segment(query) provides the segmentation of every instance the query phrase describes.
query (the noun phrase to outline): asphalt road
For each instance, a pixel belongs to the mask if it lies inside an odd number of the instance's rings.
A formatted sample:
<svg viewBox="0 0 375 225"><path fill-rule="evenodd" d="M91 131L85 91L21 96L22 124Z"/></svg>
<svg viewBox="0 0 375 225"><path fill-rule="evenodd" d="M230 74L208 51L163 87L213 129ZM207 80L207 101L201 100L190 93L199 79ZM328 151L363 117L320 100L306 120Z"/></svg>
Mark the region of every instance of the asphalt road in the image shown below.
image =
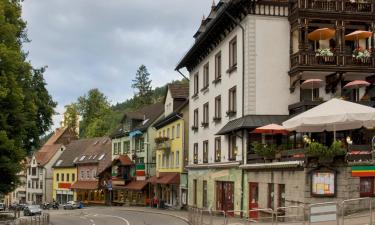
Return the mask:
<svg viewBox="0 0 375 225"><path fill-rule="evenodd" d="M157 214L140 212L126 211L118 207L117 208L91 207L86 209L80 210L66 210L50 211L50 221L52 225L187 225L186 222L178 218L170 216Z"/></svg>

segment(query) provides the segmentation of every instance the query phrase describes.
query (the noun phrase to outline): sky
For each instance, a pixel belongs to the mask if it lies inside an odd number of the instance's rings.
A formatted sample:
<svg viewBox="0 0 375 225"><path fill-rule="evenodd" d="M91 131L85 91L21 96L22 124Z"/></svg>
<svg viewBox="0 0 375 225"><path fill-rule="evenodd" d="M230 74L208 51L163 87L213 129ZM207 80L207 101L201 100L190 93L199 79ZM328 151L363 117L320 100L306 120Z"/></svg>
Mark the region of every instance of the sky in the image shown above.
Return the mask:
<svg viewBox="0 0 375 225"><path fill-rule="evenodd" d="M108 98L112 104L123 101L133 96L134 91L131 87L131 82L138 68L142 64L146 65L151 75L153 88L174 80L182 78L174 69L179 60L194 42L193 36L200 24L203 15L208 15L213 0L68 0L25 0L23 4L23 17L27 22L28 37L32 41L24 46L25 50L29 52L29 59L34 67L49 66L44 74L47 85L47 89L58 104L56 111L61 114L54 116L54 128L58 126L65 106L73 102L92 88L99 88Z"/></svg>

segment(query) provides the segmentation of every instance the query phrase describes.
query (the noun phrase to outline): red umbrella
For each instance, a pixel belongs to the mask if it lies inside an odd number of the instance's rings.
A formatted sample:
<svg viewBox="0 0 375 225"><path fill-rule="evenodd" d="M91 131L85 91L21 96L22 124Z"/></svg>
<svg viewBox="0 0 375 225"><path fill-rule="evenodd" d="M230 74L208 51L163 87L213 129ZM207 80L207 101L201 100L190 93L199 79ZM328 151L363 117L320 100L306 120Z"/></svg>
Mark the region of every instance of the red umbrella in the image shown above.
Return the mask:
<svg viewBox="0 0 375 225"><path fill-rule="evenodd" d="M363 87L369 86L370 84L369 82L362 80L355 80L353 81L352 81L346 84L343 88L346 89L357 89Z"/></svg>
<svg viewBox="0 0 375 225"><path fill-rule="evenodd" d="M349 34L345 35L345 40L355 41L361 39L365 39L370 38L373 33L370 31L356 30L358 31L355 31Z"/></svg>
<svg viewBox="0 0 375 225"><path fill-rule="evenodd" d="M288 133L288 130L282 126L277 124L270 124L268 125L256 128L253 132L253 133L268 134L284 134L284 135Z"/></svg>
<svg viewBox="0 0 375 225"><path fill-rule="evenodd" d="M305 89L310 89L312 90L316 88L320 88L320 87L324 86L324 84L323 80L319 79L307 79L309 80L305 80L300 86L300 88ZM312 99L310 100L313 100L313 90L312 93Z"/></svg>

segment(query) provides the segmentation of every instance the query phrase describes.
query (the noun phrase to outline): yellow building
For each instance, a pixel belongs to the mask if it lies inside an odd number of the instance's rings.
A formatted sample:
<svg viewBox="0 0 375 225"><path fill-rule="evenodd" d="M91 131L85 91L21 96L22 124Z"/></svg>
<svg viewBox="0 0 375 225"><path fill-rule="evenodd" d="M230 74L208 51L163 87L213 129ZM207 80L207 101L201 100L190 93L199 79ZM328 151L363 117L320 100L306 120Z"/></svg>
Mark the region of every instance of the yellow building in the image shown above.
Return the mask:
<svg viewBox="0 0 375 225"><path fill-rule="evenodd" d="M65 151L61 155L56 161L56 162L53 166L53 199L61 204L63 204L69 201L77 200L77 195L75 191L71 187L78 179L77 172L77 168L75 164L78 160L78 156L87 148L88 142L85 138L84 140L76 140L67 145Z"/></svg>
<svg viewBox="0 0 375 225"><path fill-rule="evenodd" d="M158 130L155 138L156 148L155 146L156 156L156 176L151 178L150 181L154 186L154 202L164 203L170 206L178 208L186 206L187 192L187 174L185 168L188 150L188 104L189 88L187 84L170 84L168 88L164 103L165 111L164 117L155 123L154 127Z"/></svg>
<svg viewBox="0 0 375 225"><path fill-rule="evenodd" d="M54 167L53 176L53 199L61 204L63 204L69 201L76 200L77 198L76 193L72 190L70 189L73 183L76 181L77 177L77 168L75 167L65 167L67 168L61 167Z"/></svg>

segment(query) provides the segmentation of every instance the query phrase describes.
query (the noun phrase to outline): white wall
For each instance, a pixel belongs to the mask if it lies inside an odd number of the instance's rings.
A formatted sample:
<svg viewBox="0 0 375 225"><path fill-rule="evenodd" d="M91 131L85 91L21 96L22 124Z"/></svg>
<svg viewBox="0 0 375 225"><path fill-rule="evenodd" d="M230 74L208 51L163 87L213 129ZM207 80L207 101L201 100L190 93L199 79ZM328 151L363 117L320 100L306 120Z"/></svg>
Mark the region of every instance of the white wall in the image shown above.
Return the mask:
<svg viewBox="0 0 375 225"><path fill-rule="evenodd" d="M198 164L203 163L203 141L208 140L209 142L209 150L208 163L214 163L214 141L216 136L215 134L226 124L231 120L241 117L242 105L242 35L241 30L237 27L203 60L190 74L190 96L194 94L194 82L193 75L197 72L199 72L199 91L198 97L193 99L190 97L189 108L189 165L193 164L193 147L194 143L198 143ZM232 118L228 118L225 113L228 109L228 92L233 86L237 86L237 115ZM229 74L226 72L229 67L229 42L236 36L237 38L237 70ZM221 50L222 66L222 73L221 82L214 84L211 82L214 80L215 56ZM213 122L215 102L215 98L221 94L222 108L221 114L222 116L221 122L215 123ZM207 91L202 92L201 90L203 86L203 66L209 61L209 86ZM221 136L222 162L228 161L228 142L226 136ZM203 105L207 102L209 102L209 124L208 128L201 127L201 123L203 120ZM199 108L199 128L197 132L192 131L191 128L194 122L193 117L193 113L196 108ZM242 156L241 140L237 137L237 145L238 149L237 160L241 160Z"/></svg>
<svg viewBox="0 0 375 225"><path fill-rule="evenodd" d="M173 99L171 95L169 88L168 90L164 106L165 110L164 111L164 115L165 117L172 113L173 111Z"/></svg>

